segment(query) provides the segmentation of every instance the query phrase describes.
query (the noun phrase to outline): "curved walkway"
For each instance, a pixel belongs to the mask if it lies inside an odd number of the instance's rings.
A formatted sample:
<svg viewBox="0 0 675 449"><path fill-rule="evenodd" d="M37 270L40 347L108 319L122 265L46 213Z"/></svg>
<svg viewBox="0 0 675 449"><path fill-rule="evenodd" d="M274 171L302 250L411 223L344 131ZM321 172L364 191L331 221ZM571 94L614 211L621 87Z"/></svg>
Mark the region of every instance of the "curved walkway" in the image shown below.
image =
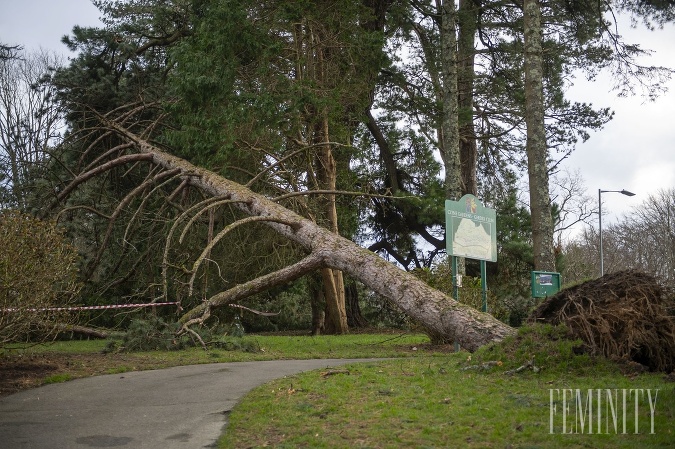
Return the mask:
<svg viewBox="0 0 675 449"><path fill-rule="evenodd" d="M92 377L59 384L49 385L0 398L0 449L83 449L92 448L175 449L215 447L232 407L251 389L268 381L305 371L358 362L374 361L374 359L324 359L320 360L292 360L225 363L184 366L152 371L142 371Z"/></svg>

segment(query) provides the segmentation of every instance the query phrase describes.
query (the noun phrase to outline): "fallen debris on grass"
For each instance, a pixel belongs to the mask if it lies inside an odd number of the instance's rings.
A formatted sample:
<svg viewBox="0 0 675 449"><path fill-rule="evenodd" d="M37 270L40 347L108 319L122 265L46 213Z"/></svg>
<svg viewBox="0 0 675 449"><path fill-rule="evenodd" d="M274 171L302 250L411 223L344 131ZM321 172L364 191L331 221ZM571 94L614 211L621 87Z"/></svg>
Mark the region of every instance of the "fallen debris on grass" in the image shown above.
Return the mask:
<svg viewBox="0 0 675 449"><path fill-rule="evenodd" d="M512 375L518 373L527 369L529 369L536 373L540 372L540 368L535 365L534 362L534 358L533 358L517 368L510 370L504 372L505 375Z"/></svg>
<svg viewBox="0 0 675 449"><path fill-rule="evenodd" d="M488 370L493 367L496 366L502 366L502 362L500 361L487 361L487 362L480 364L476 365L472 365L461 368L461 371L476 370Z"/></svg>
<svg viewBox="0 0 675 449"><path fill-rule="evenodd" d="M329 370L324 372L320 372L322 377L327 377L333 375L341 374L345 374L349 375L350 371L346 369L339 369L335 370Z"/></svg>

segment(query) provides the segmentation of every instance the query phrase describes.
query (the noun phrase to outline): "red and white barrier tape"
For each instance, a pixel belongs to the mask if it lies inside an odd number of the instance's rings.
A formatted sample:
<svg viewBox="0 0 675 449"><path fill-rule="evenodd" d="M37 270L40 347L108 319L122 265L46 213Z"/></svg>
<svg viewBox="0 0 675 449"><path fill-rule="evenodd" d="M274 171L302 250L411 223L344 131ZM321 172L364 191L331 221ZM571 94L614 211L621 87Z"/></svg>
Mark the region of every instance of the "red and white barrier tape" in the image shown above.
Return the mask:
<svg viewBox="0 0 675 449"><path fill-rule="evenodd" d="M10 308L0 309L0 312L12 312L25 311L32 312L55 311L69 311L92 310L120 309L129 308L137 308L152 307L170 305L178 305L178 302L163 302L161 303L149 303L127 304L92 306L55 307L53 308L29 308L25 309L21 308ZM245 310L258 315L267 316L275 316L280 314L280 312L274 313L258 311L238 304L228 304L228 306Z"/></svg>
<svg viewBox="0 0 675 449"><path fill-rule="evenodd" d="M135 308L152 307L170 305L177 305L177 302L163 302L161 303L152 303L130 304L107 305L97 306L81 306L65 307L43 308L30 308L26 309L18 308L12 308L0 309L0 311L5 312L28 311L32 312L43 311L64 311L87 310L119 309L128 308Z"/></svg>

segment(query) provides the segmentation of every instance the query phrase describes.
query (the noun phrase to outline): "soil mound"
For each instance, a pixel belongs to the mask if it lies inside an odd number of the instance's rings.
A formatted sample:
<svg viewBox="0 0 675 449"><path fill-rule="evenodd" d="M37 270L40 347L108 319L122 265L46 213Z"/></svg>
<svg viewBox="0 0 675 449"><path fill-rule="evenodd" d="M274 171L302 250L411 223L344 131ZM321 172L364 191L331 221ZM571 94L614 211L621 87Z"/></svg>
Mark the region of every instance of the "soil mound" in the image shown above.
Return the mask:
<svg viewBox="0 0 675 449"><path fill-rule="evenodd" d="M528 318L532 322L558 324L565 324L575 337L584 341L591 354L604 356L612 359L629 360L646 366L652 371L670 372L675 370L675 294L661 285L654 276L638 271L630 270L615 273L562 290L539 305Z"/></svg>

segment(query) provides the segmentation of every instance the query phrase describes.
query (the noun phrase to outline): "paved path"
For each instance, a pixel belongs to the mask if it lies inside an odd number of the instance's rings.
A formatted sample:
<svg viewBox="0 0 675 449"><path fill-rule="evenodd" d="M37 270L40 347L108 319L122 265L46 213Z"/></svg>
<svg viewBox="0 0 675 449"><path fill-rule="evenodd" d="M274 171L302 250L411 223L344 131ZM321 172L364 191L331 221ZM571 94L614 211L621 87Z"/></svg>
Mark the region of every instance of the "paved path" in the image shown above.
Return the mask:
<svg viewBox="0 0 675 449"><path fill-rule="evenodd" d="M193 449L216 446L216 441L223 429L229 412L240 398L253 388L271 380L305 371L356 362L373 361L373 359L324 359L226 363L184 366L160 370L134 372L92 377L59 384L53 384L0 398L0 449L76 449L99 448L148 449Z"/></svg>

